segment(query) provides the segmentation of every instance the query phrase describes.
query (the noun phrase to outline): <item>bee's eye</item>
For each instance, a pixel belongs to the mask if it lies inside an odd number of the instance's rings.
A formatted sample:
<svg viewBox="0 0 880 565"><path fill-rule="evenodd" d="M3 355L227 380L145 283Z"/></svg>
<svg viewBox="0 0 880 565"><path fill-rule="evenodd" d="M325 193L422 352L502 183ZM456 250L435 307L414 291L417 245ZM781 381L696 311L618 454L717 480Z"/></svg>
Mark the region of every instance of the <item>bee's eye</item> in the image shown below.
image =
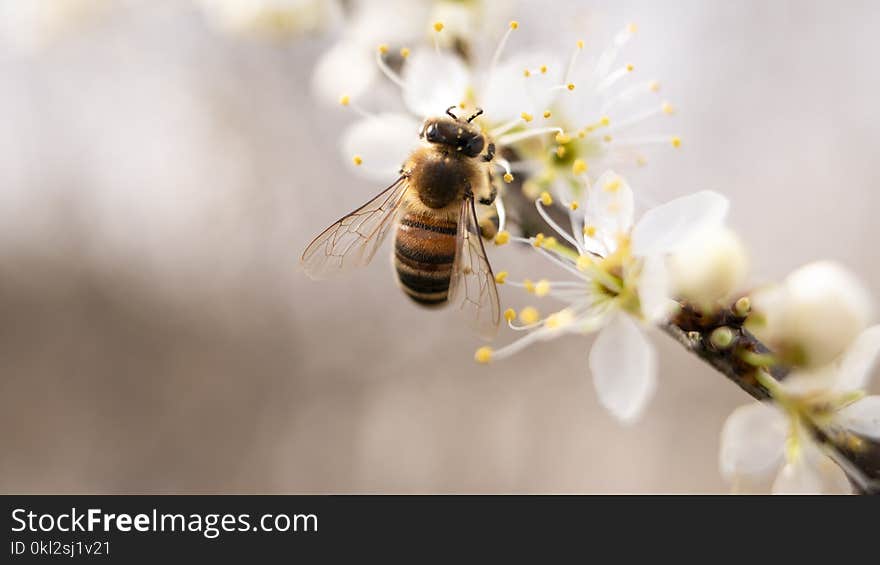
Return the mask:
<svg viewBox="0 0 880 565"><path fill-rule="evenodd" d="M432 123L426 126L423 131L423 136L427 141L432 142L436 142L440 141L439 136L438 124Z"/></svg>
<svg viewBox="0 0 880 565"><path fill-rule="evenodd" d="M485 144L484 138L481 134L468 137L462 151L467 155L471 157L475 157L479 155L483 149Z"/></svg>

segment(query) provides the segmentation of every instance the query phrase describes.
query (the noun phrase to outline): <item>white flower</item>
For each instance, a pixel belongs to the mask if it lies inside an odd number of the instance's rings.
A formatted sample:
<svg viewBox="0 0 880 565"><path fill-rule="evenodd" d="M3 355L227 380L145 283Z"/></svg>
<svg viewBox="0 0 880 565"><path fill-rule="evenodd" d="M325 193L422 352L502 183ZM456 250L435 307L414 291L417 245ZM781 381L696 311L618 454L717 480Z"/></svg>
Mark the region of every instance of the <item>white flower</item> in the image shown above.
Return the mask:
<svg viewBox="0 0 880 565"><path fill-rule="evenodd" d="M671 282L675 295L698 305L710 307L728 298L743 285L748 269L748 258L746 250L739 237L727 227L722 227L691 239L669 258L668 264Z"/></svg>
<svg viewBox="0 0 880 565"><path fill-rule="evenodd" d="M547 192L535 201L538 211L570 248L542 234L530 239L510 238L528 243L545 257L576 278L569 281L508 282L540 296L550 296L566 303L566 307L542 319L533 309L520 312L521 325L513 325L514 313L509 310L505 315L511 328L528 332L526 336L496 351L482 350L481 360L505 358L536 341L550 339L566 333L587 333L600 330L589 355L589 364L600 402L616 417L625 422L635 421L654 392L656 377L655 351L643 334L640 322L658 322L667 315L670 303L664 259L683 243L720 224L726 215L729 201L717 193L706 191L679 198L650 210L633 227L633 194L625 180L614 172L607 172L585 192L582 206L571 212L571 231L562 228L549 217L543 207L553 200ZM506 281L507 273L499 273L500 281Z"/></svg>
<svg viewBox="0 0 880 565"><path fill-rule="evenodd" d="M432 45L402 50L402 67L399 73L391 69L386 59L392 54L387 43L380 46L375 67L400 88L406 112L397 113L387 128L370 127L371 136L364 135L363 120L385 121L389 113L376 116L355 104L356 93L339 91L344 104L354 107L363 117L361 124L356 124L343 135L342 148L348 161L356 154L357 173L374 180L389 180L404 160L421 120L429 116L442 115L446 108L456 104L463 113L480 106L485 112L478 121L500 149L504 147L515 149L518 160L511 166L501 159L496 162L508 173L525 173L533 178L524 188L534 191L533 197L545 189L560 197L566 206L579 198L586 177L603 161L626 162L634 147L657 142L656 138L626 141L611 135L657 115L672 114L671 105L658 102L645 112L632 105L640 96L657 90L657 82L651 81L617 90L613 88L632 65L615 70L610 69L619 50L633 33L631 26L616 36L614 43L591 68L578 63L578 55L585 46L580 40L568 61L538 47L504 57L505 46L520 23L513 21L489 58L463 59L457 51L441 48L447 29L437 21ZM356 75L372 72L360 58L358 65L350 71ZM402 140L398 140L405 119L413 126ZM666 136L663 142L671 142L673 138Z"/></svg>
<svg viewBox="0 0 880 565"><path fill-rule="evenodd" d="M880 349L880 326L874 326L862 332L845 353L832 365L810 373L800 372L789 375L783 382L770 387L776 403L756 403L736 409L726 421L721 435L720 466L722 474L731 482L743 478L758 479L778 470L773 487L773 493L848 493L851 489L845 473L817 444L810 430L813 426L838 439L857 452L863 437L880 440L880 396L865 396L862 390L870 379L872 366Z"/></svg>
<svg viewBox="0 0 880 565"><path fill-rule="evenodd" d="M781 285L755 294L752 298L754 309L764 318L764 324L753 328L754 332L789 363L805 367L821 367L836 358L867 325L871 319L872 307L868 292L854 275L838 264L826 260L806 265L792 272Z"/></svg>
<svg viewBox="0 0 880 565"><path fill-rule="evenodd" d="M342 9L336 0L196 0L210 21L222 31L237 33L251 33L276 37L290 37L327 29L341 19Z"/></svg>

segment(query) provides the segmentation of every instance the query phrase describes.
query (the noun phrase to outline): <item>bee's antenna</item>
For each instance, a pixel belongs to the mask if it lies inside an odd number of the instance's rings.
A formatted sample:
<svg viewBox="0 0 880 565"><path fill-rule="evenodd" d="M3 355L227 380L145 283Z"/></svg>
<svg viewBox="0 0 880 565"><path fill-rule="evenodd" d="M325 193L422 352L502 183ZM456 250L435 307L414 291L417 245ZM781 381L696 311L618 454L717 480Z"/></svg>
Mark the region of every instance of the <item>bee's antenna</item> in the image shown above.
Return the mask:
<svg viewBox="0 0 880 565"><path fill-rule="evenodd" d="M453 119L458 120L459 118L450 111L455 108L457 107L454 105L446 109L446 114L453 118Z"/></svg>
<svg viewBox="0 0 880 565"><path fill-rule="evenodd" d="M483 114L483 109L477 107L477 111L468 118L467 121L469 123L482 114Z"/></svg>

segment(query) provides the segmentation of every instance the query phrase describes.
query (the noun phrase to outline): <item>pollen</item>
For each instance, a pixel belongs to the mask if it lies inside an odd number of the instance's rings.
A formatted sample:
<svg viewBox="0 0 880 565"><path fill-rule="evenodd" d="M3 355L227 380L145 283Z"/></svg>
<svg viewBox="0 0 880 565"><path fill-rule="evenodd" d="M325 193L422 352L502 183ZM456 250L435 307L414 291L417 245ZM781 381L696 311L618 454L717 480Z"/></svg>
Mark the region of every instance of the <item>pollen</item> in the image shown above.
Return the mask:
<svg viewBox="0 0 880 565"><path fill-rule="evenodd" d="M545 238L544 245L545 248L551 248L556 247L558 243L555 237L551 236L549 236Z"/></svg>
<svg viewBox="0 0 880 565"><path fill-rule="evenodd" d="M521 322L527 325L534 324L539 321L540 317L539 311L533 307L529 306L522 309L519 313L519 318Z"/></svg>
<svg viewBox="0 0 880 565"><path fill-rule="evenodd" d="M545 239L545 237L543 233L538 233L534 238L533 242L533 246L537 248L541 248L544 243Z"/></svg>
<svg viewBox="0 0 880 565"><path fill-rule="evenodd" d="M620 178L614 178L605 183L604 190L610 193L616 193L620 188L622 184Z"/></svg>
<svg viewBox="0 0 880 565"><path fill-rule="evenodd" d="M661 88L660 82L655 80L649 83L649 90L652 92L659 92Z"/></svg>
<svg viewBox="0 0 880 565"><path fill-rule="evenodd" d="M576 44L578 49L583 49L584 47L584 41L582 40L578 40Z"/></svg>
<svg viewBox="0 0 880 565"><path fill-rule="evenodd" d="M546 110L543 112L543 116L545 119L549 119L552 115L551 111L550 110Z"/></svg>
<svg viewBox="0 0 880 565"><path fill-rule="evenodd" d="M530 114L525 112L522 112L520 117L527 123L532 121L534 117Z"/></svg>
<svg viewBox="0 0 880 565"><path fill-rule="evenodd" d="M540 71L542 74L546 74L547 73L548 67L545 65L541 65L540 67Z"/></svg>
<svg viewBox="0 0 880 565"><path fill-rule="evenodd" d="M550 291L551 286L549 280L543 279L536 283L535 288L535 295L539 297L546 296Z"/></svg>
<svg viewBox="0 0 880 565"><path fill-rule="evenodd" d="M593 259L590 255L586 254L582 254L577 258L576 266L580 271L584 271L590 267L593 263Z"/></svg>
<svg viewBox="0 0 880 565"><path fill-rule="evenodd" d="M579 175L584 173L588 170L588 166L586 162L582 159L576 159L572 165L572 173L575 175Z"/></svg>
<svg viewBox="0 0 880 565"><path fill-rule="evenodd" d="M342 95L339 100L340 105L344 106L348 106L350 103L350 96L348 95Z"/></svg>
<svg viewBox="0 0 880 565"><path fill-rule="evenodd" d="M490 362L492 358L493 350L487 346L483 346L476 350L474 357L476 362L485 364Z"/></svg>
<svg viewBox="0 0 880 565"><path fill-rule="evenodd" d="M516 315L516 311L512 308L509 308L504 311L504 319L509 322L511 322L516 319L517 313Z"/></svg>
<svg viewBox="0 0 880 565"><path fill-rule="evenodd" d="M569 91L573 91L575 88L575 84L570 82L566 85L566 87Z"/></svg>
<svg viewBox="0 0 880 565"><path fill-rule="evenodd" d="M540 199L541 203L545 206L551 206L553 202L553 200L549 192L545 191L543 191L540 195Z"/></svg>
<svg viewBox="0 0 880 565"><path fill-rule="evenodd" d="M406 47L404 47L400 49L400 54L402 58L406 59L410 54L410 49Z"/></svg>
<svg viewBox="0 0 880 565"><path fill-rule="evenodd" d="M566 144L570 142L572 138L568 135L560 131L560 132L557 133L555 137L555 141L560 144Z"/></svg>
<svg viewBox="0 0 880 565"><path fill-rule="evenodd" d="M583 234L591 238L596 236L597 229L595 226L591 225L585 225L583 229Z"/></svg>
<svg viewBox="0 0 880 565"><path fill-rule="evenodd" d="M509 183L511 183L514 179L513 175L510 173L505 173L503 176L503 178L504 182Z"/></svg>
<svg viewBox="0 0 880 565"><path fill-rule="evenodd" d="M563 158L566 152L566 148L564 146L560 145L561 146L557 146L556 151L555 151L558 158Z"/></svg>
<svg viewBox="0 0 880 565"><path fill-rule="evenodd" d="M385 55L387 54L389 50L389 46L386 44L380 44L378 47L378 51L381 55Z"/></svg>
<svg viewBox="0 0 880 565"><path fill-rule="evenodd" d="M577 201L572 201L569 205L570 210L574 211L578 209L579 207L579 205Z"/></svg>
<svg viewBox="0 0 880 565"><path fill-rule="evenodd" d="M438 21L433 24L433 28L435 32L441 32L444 28L445 27L443 22L442 21Z"/></svg>
<svg viewBox="0 0 880 565"><path fill-rule="evenodd" d="M525 69L523 73L523 76L527 78L531 76L531 73L529 69Z"/></svg>
<svg viewBox="0 0 880 565"><path fill-rule="evenodd" d="M362 165L363 161L362 157L359 155L354 155L352 160L355 165L358 166Z"/></svg>
<svg viewBox="0 0 880 565"><path fill-rule="evenodd" d="M675 109L668 101L664 101L661 106L661 109L663 113L667 115L671 115L675 113Z"/></svg>
<svg viewBox="0 0 880 565"><path fill-rule="evenodd" d="M509 232L505 230L498 232L495 237L494 240L495 245L503 245L509 242L510 236ZM503 271L496 276L496 280L499 284L503 284L504 280L508 273Z"/></svg>
<svg viewBox="0 0 880 565"><path fill-rule="evenodd" d="M518 29L519 25L519 22L515 20L512 20L509 24L510 29L514 30Z"/></svg>
<svg viewBox="0 0 880 565"><path fill-rule="evenodd" d="M610 118L606 116L604 116L600 118L600 125L605 126L607 126L606 127L610 125Z"/></svg>
<svg viewBox="0 0 880 565"><path fill-rule="evenodd" d="M626 67L627 72L632 72L634 69L634 65L632 64L627 64Z"/></svg>
<svg viewBox="0 0 880 565"><path fill-rule="evenodd" d="M680 137L676 136L675 136L671 138L671 143L674 148L678 148L680 147L682 142L681 141Z"/></svg>
<svg viewBox="0 0 880 565"><path fill-rule="evenodd" d="M495 280L497 284L504 284L508 276L508 272L506 271L502 271L495 275Z"/></svg>

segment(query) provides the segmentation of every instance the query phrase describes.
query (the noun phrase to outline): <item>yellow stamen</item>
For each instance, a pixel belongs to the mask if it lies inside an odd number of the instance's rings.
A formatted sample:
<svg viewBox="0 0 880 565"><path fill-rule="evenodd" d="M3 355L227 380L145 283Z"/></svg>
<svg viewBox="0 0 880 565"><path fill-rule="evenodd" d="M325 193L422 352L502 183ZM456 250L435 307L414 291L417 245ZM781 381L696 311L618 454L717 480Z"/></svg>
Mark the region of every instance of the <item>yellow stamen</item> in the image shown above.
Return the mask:
<svg viewBox="0 0 880 565"><path fill-rule="evenodd" d="M495 280L497 284L504 284L508 276L508 272L506 271L500 271L502 272L497 273L495 277Z"/></svg>
<svg viewBox="0 0 880 565"><path fill-rule="evenodd" d="M617 192L620 188L622 184L620 178L615 178L608 181L604 184L604 190L608 192L613 193Z"/></svg>
<svg viewBox="0 0 880 565"><path fill-rule="evenodd" d="M519 22L515 20L514 20L509 23L509 25L510 29L514 30L518 29L519 25Z"/></svg>
<svg viewBox="0 0 880 565"><path fill-rule="evenodd" d="M664 114L670 115L674 114L675 110L675 109L668 101L664 101L661 106L661 109Z"/></svg>
<svg viewBox="0 0 880 565"><path fill-rule="evenodd" d="M543 112L543 116L545 119L549 119L551 116L552 115L550 110L546 110Z"/></svg>
<svg viewBox="0 0 880 565"><path fill-rule="evenodd" d="M535 295L539 297L545 296L549 293L550 289L550 284L548 280L542 279L536 283L535 288Z"/></svg>
<svg viewBox="0 0 880 565"><path fill-rule="evenodd" d="M348 95L342 95L339 100L340 105L344 106L348 106L350 103L350 96Z"/></svg>
<svg viewBox="0 0 880 565"><path fill-rule="evenodd" d="M527 123L532 121L534 117L530 114L525 112L522 112L520 117Z"/></svg>
<svg viewBox="0 0 880 565"><path fill-rule="evenodd" d="M525 279L523 282L524 287L527 292L532 293L535 291L534 284L530 279Z"/></svg>
<svg viewBox="0 0 880 565"><path fill-rule="evenodd" d="M649 85L649 90L653 92L659 92L661 87L660 83L657 81L652 81Z"/></svg>
<svg viewBox="0 0 880 565"><path fill-rule="evenodd" d="M503 176L503 178L504 182L509 183L511 183L514 179L513 175L510 173L505 173Z"/></svg>
<svg viewBox="0 0 880 565"><path fill-rule="evenodd" d="M358 155L354 155L353 158L353 162L356 166L360 166L363 162L362 156Z"/></svg>
<svg viewBox="0 0 880 565"><path fill-rule="evenodd" d="M438 21L433 24L433 28L435 32L441 32L444 28L445 27L443 22L442 21Z"/></svg>
<svg viewBox="0 0 880 565"><path fill-rule="evenodd" d="M671 140L671 143L674 148L679 148L681 145L681 140L678 136L674 136Z"/></svg>
<svg viewBox="0 0 880 565"><path fill-rule="evenodd" d="M634 65L632 64L627 64L626 67L627 72L632 72L634 69Z"/></svg>
<svg viewBox="0 0 880 565"><path fill-rule="evenodd" d="M593 263L593 257L587 254L583 254L578 257L576 264L577 268L581 271L586 271Z"/></svg>
<svg viewBox="0 0 880 565"><path fill-rule="evenodd" d="M607 143L610 143L613 139L614 138L610 135L606 135L603 137L603 141Z"/></svg>
<svg viewBox="0 0 880 565"><path fill-rule="evenodd" d="M517 316L516 312L513 308L509 308L505 310L504 315L504 319L509 322L511 322L516 319L516 315Z"/></svg>
<svg viewBox="0 0 880 565"><path fill-rule="evenodd" d="M570 83L567 84L566 87L569 91L573 91L575 88L575 84L570 82Z"/></svg>
<svg viewBox="0 0 880 565"><path fill-rule="evenodd" d="M522 309L519 314L519 318L521 322L527 325L533 324L539 321L540 315L537 309L533 307L529 306Z"/></svg>
<svg viewBox="0 0 880 565"><path fill-rule="evenodd" d="M577 201L573 201L569 204L569 208L573 211L577 210L579 207L579 205Z"/></svg>
<svg viewBox="0 0 880 565"><path fill-rule="evenodd" d="M557 329L569 325L573 320L573 315L569 309L564 309L548 316L545 322L545 327L552 329Z"/></svg>
<svg viewBox="0 0 880 565"><path fill-rule="evenodd" d="M638 28L637 24L633 23L629 23L627 26L627 31L631 34L635 34L638 30Z"/></svg>
<svg viewBox="0 0 880 565"><path fill-rule="evenodd" d="M595 226L591 225L585 225L583 229L583 234L591 238L596 236L597 229Z"/></svg>
<svg viewBox="0 0 880 565"><path fill-rule="evenodd" d="M599 123L603 126L609 126L610 124L610 118L606 116L602 116L604 117L600 118L600 122Z"/></svg>
<svg viewBox="0 0 880 565"><path fill-rule="evenodd" d="M556 238L552 236L549 236L545 238L544 245L542 245L546 248L552 248L556 246L558 242L557 242Z"/></svg>
<svg viewBox="0 0 880 565"><path fill-rule="evenodd" d="M476 350L474 357L476 362L485 364L490 362L492 357L493 350L487 346L483 346Z"/></svg>
<svg viewBox="0 0 880 565"><path fill-rule="evenodd" d="M542 65L540 68L540 72L545 75L548 69L546 65Z"/></svg>
<svg viewBox="0 0 880 565"><path fill-rule="evenodd" d="M541 201L544 206L551 206L553 202L553 200L549 192L545 191L543 191L540 195L540 199Z"/></svg>
<svg viewBox="0 0 880 565"><path fill-rule="evenodd" d="M558 132L555 137L556 142L560 144L566 144L570 142L572 138L568 135L562 132Z"/></svg>
<svg viewBox="0 0 880 565"><path fill-rule="evenodd" d="M525 69L523 73L524 77L526 77L527 78L531 76L531 73L529 69Z"/></svg>
<svg viewBox="0 0 880 565"><path fill-rule="evenodd" d="M378 46L378 50L381 55L384 55L388 53L389 49L388 45L386 44L381 44Z"/></svg>
<svg viewBox="0 0 880 565"><path fill-rule="evenodd" d="M561 145L556 147L556 154L559 159L563 158L566 152L566 148Z"/></svg>
<svg viewBox="0 0 880 565"><path fill-rule="evenodd" d="M576 159L572 165L572 173L575 175L579 175L584 173L588 170L588 166L586 162L582 159Z"/></svg>
<svg viewBox="0 0 880 565"><path fill-rule="evenodd" d="M544 234L542 233L538 233L534 238L533 245L534 247L539 248L543 245L545 238Z"/></svg>
<svg viewBox="0 0 880 565"><path fill-rule="evenodd" d="M402 58L406 59L410 54L410 49L406 47L404 47L400 49L400 54Z"/></svg>
<svg viewBox="0 0 880 565"><path fill-rule="evenodd" d="M510 236L508 231L504 230L497 233L494 239L495 245L503 245L509 242ZM503 280L507 275L506 271L498 274L499 276L504 275L500 281L496 277L496 282L503 283Z"/></svg>
<svg viewBox="0 0 880 565"><path fill-rule="evenodd" d="M583 49L584 45L584 41L582 40L578 40L576 44L578 49Z"/></svg>

